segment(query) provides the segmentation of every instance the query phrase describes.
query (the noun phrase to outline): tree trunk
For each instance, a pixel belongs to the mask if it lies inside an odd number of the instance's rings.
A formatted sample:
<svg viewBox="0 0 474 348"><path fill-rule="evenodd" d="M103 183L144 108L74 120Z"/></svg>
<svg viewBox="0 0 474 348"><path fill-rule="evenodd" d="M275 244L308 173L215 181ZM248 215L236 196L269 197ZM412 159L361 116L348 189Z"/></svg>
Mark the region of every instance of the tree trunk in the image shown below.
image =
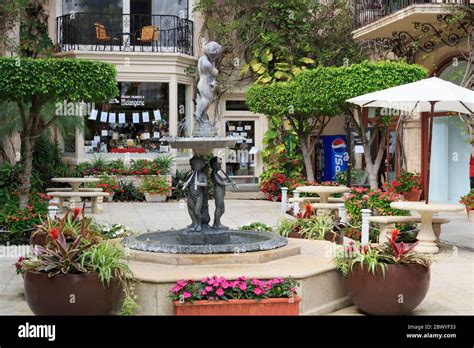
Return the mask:
<svg viewBox="0 0 474 348"><path fill-rule="evenodd" d="M23 167L19 175L20 184L19 189L20 196L19 197L19 205L20 209L25 209L28 203L29 199L29 194L31 186L32 163L33 161L33 151L34 147L33 140L28 136L22 136L22 142L21 140L23 157L22 163Z"/></svg>
<svg viewBox="0 0 474 348"><path fill-rule="evenodd" d="M299 136L300 144L302 151L303 158L306 172L306 179L311 182L315 181L315 180L312 157L312 152L308 145L307 141L306 141L305 137L303 137Z"/></svg>

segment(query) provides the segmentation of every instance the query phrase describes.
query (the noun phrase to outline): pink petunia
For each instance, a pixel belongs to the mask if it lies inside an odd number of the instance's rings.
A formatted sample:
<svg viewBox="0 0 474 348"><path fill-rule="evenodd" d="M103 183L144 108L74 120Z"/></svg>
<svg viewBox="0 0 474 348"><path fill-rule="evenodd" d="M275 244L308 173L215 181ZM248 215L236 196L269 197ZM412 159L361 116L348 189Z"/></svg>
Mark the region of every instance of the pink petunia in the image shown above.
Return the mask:
<svg viewBox="0 0 474 348"><path fill-rule="evenodd" d="M247 284L245 283L241 283L239 286L240 290L244 291L247 290Z"/></svg>
<svg viewBox="0 0 474 348"><path fill-rule="evenodd" d="M221 288L220 288L216 291L216 295L220 296L224 295L224 290Z"/></svg>
<svg viewBox="0 0 474 348"><path fill-rule="evenodd" d="M205 291L210 292L214 289L210 286L206 286L205 289Z"/></svg>
<svg viewBox="0 0 474 348"><path fill-rule="evenodd" d="M184 292L183 294L183 298L185 298L186 299L191 297L191 293L187 292Z"/></svg>
<svg viewBox="0 0 474 348"><path fill-rule="evenodd" d="M221 284L222 288L226 289L230 287L230 283L226 280L224 280Z"/></svg>
<svg viewBox="0 0 474 348"><path fill-rule="evenodd" d="M177 293L183 288L177 285L172 289L173 294L174 293Z"/></svg>
<svg viewBox="0 0 474 348"><path fill-rule="evenodd" d="M263 292L264 291L260 288L258 287L254 289L254 293L257 295L261 295Z"/></svg>

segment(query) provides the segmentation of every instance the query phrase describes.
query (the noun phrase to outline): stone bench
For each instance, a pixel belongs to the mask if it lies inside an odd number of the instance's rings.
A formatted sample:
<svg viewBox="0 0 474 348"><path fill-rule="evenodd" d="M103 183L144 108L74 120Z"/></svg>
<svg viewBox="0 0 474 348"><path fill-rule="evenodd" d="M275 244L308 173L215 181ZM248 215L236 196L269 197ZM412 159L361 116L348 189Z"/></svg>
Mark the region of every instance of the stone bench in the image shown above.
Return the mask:
<svg viewBox="0 0 474 348"><path fill-rule="evenodd" d="M335 214L335 217L338 218L339 213L339 209L340 203L312 203L311 206L316 210L318 215L327 214L331 214L334 210Z"/></svg>
<svg viewBox="0 0 474 348"><path fill-rule="evenodd" d="M395 224L400 223L421 223L421 217L411 216L369 216L369 222L377 223L380 226L379 243L384 243L388 240L386 239L391 237L391 231L395 228ZM433 218L433 230L435 234L436 238L436 243L439 243L439 239L441 232L441 225L449 222L451 220L447 218Z"/></svg>
<svg viewBox="0 0 474 348"><path fill-rule="evenodd" d="M72 188L68 187L64 188L47 188L46 191L47 193L52 192L71 192L72 190ZM79 188L79 192L102 192L104 191L100 188Z"/></svg>
<svg viewBox="0 0 474 348"><path fill-rule="evenodd" d="M109 196L109 193L105 192L92 192L82 191L78 192L66 191L57 191L53 192L49 192L48 194L53 197L55 201L59 202L61 207L64 202L65 198L76 198L74 197L83 198L91 198L92 204L92 213L96 214L98 213L102 213L103 209L102 205L103 197Z"/></svg>

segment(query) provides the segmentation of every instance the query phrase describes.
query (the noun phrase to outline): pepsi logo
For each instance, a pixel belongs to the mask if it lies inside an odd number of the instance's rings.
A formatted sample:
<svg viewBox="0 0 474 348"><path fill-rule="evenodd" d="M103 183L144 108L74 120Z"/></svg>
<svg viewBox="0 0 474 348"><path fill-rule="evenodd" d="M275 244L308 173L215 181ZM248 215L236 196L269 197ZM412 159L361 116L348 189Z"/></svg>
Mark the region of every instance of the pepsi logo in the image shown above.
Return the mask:
<svg viewBox="0 0 474 348"><path fill-rule="evenodd" d="M346 152L346 143L344 139L339 138L334 140L333 141L331 145L332 150L337 154L342 154Z"/></svg>

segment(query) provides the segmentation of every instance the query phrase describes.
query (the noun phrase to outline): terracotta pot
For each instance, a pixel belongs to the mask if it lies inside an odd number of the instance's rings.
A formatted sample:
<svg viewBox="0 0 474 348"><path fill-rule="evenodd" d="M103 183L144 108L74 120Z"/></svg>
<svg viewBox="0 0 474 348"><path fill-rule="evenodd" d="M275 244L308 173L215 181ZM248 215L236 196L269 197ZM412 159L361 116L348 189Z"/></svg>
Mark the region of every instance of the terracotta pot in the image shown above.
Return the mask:
<svg viewBox="0 0 474 348"><path fill-rule="evenodd" d="M343 244L343 237L342 233L334 232L336 233L331 232L327 232L326 234L325 232L324 240L336 243L336 244L341 245ZM303 238L299 232L291 232L288 234L288 238L292 238L303 239Z"/></svg>
<svg viewBox="0 0 474 348"><path fill-rule="evenodd" d="M412 191L404 192L403 195L405 201L420 201L422 193L422 190L414 190L416 191Z"/></svg>
<svg viewBox="0 0 474 348"><path fill-rule="evenodd" d="M388 265L385 271L385 279L380 268L376 268L375 274L369 272L366 264L363 269L357 263L345 278L343 282L349 296L357 307L358 307L364 312L371 315L403 315L409 313L421 303L428 291L430 279L430 269L422 265L417 264L399 265Z"/></svg>
<svg viewBox="0 0 474 348"><path fill-rule="evenodd" d="M29 307L35 315L110 315L121 294L121 287L118 279L112 279L108 285L103 285L99 278L97 273L75 274L62 274L51 277L46 273L34 272L25 272L24 279L25 297Z"/></svg>
<svg viewBox="0 0 474 348"><path fill-rule="evenodd" d="M299 304L302 299L296 295L293 299L285 298L271 298L258 301L252 300L206 301L195 301L193 304L189 303L183 304L178 301L174 301L175 311L175 315L180 316L295 316L299 315Z"/></svg>

